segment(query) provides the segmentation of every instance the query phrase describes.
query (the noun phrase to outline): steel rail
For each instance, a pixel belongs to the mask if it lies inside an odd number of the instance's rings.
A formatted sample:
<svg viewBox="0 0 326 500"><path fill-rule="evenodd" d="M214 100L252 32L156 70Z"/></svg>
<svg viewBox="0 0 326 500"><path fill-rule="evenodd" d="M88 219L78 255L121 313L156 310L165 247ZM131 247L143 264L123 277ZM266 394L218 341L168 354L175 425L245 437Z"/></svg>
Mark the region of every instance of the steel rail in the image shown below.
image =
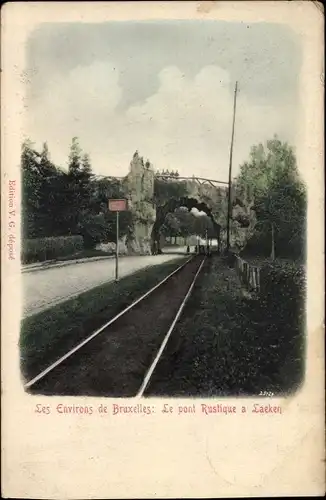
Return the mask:
<svg viewBox="0 0 326 500"><path fill-rule="evenodd" d="M24 385L24 388L29 388L37 382L45 377L49 373L78 351L98 335L109 326L111 325L130 310L147 297L188 264L196 256L191 256L190 258L175 270L135 301L95 331L85 339L70 350L56 361L50 365L45 369Z"/></svg>
<svg viewBox="0 0 326 500"><path fill-rule="evenodd" d="M193 288L196 281L205 261L205 257L199 267L189 288L187 293L184 298L170 327L161 345L153 362L147 372L144 379L142 384L138 392L136 397L142 397L149 383L154 371L163 352L169 339L172 332L176 324L179 319Z"/></svg>

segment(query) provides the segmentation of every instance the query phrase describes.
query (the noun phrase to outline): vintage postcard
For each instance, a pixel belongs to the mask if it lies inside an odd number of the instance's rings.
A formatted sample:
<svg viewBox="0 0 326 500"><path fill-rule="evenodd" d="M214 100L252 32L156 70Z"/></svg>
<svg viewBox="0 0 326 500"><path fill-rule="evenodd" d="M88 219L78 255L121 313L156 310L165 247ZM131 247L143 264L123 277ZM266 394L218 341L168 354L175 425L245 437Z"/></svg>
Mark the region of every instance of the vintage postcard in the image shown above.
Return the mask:
<svg viewBox="0 0 326 500"><path fill-rule="evenodd" d="M323 136L324 84L323 9L318 2L178 1L174 2L7 2L1 12L1 72L2 390L2 497L23 499L200 498L317 495L324 494L324 355Z"/></svg>

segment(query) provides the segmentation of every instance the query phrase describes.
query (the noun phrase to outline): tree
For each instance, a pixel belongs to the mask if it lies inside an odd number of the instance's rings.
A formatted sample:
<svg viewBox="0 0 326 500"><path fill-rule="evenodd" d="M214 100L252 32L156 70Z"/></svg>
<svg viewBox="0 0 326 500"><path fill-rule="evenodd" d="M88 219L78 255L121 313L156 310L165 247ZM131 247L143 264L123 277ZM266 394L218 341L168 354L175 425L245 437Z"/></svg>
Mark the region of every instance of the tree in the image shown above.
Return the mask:
<svg viewBox="0 0 326 500"><path fill-rule="evenodd" d="M40 195L39 206L39 227L42 236L51 235L59 235L64 227L63 223L64 217L63 211L59 207L65 204L64 196L63 181L64 175L51 161L47 143L44 143L42 151L39 156Z"/></svg>
<svg viewBox="0 0 326 500"><path fill-rule="evenodd" d="M82 152L80 147L79 142L77 137L73 137L70 149L69 157L68 170L69 174L74 175L78 175L81 169L81 158Z"/></svg>
<svg viewBox="0 0 326 500"><path fill-rule="evenodd" d="M178 207L173 212L169 212L166 216L164 222L159 230L164 236L175 237L175 244L178 236L182 237L186 240L190 235L197 235L202 237L215 238L216 236L216 231L210 217L206 215L200 216L196 216L185 207Z"/></svg>
<svg viewBox="0 0 326 500"><path fill-rule="evenodd" d="M196 217L185 207L180 207L175 210L174 214L178 221L179 225L179 235L183 237L186 243L187 238L191 235L195 234L196 232L195 227L195 223Z"/></svg>
<svg viewBox="0 0 326 500"><path fill-rule="evenodd" d="M89 157L86 153L83 157L82 152L78 140L75 136L72 140L69 157L66 191L66 200L68 211L68 224L70 234L75 234L80 226L79 221L79 217L81 213L90 208L92 189L91 183L92 177L92 172Z"/></svg>
<svg viewBox="0 0 326 500"><path fill-rule="evenodd" d="M293 149L287 143L283 143L276 136L271 140L267 141L266 146L260 145L253 147L250 154L250 160L242 166L236 182L237 190L237 196L243 200L245 206L251 202L257 218L254 240L258 252L259 246L273 258L280 256L302 255L304 251L306 204L305 188L298 175L295 155ZM259 232L260 238L256 239ZM269 247L269 251L265 250Z"/></svg>
<svg viewBox="0 0 326 500"><path fill-rule="evenodd" d="M104 222L106 226L106 231L102 241L115 241L116 237L116 215L108 210L108 200L111 198L125 198L123 183L120 180L104 178L104 179L93 180L92 209L94 214L102 214L104 218ZM133 224L131 213L130 211L120 213L119 219L119 233L121 237L129 234L132 232Z"/></svg>
<svg viewBox="0 0 326 500"><path fill-rule="evenodd" d="M35 150L33 143L27 139L22 146L21 164L22 172L22 207L23 233L25 238L33 238L47 236L53 236L66 234L66 226L65 221L67 212L65 191L67 174L58 168L51 162L48 147L44 142L41 153Z"/></svg>
<svg viewBox="0 0 326 500"><path fill-rule="evenodd" d="M82 153L78 140L74 137L71 146L68 163L68 172L56 167L51 161L47 143L44 144L41 152L36 151L32 142L28 140L23 143L21 157L23 207L22 211L24 238L33 238L47 236L60 236L72 234L82 234L86 248L93 248L98 242L116 240L116 227L115 214L109 212L107 204L109 198L119 198L124 197L124 187L121 181L114 179L107 179L95 180L93 175L89 156ZM133 221L129 211L120 214L120 236L128 235L132 230Z"/></svg>
<svg viewBox="0 0 326 500"><path fill-rule="evenodd" d="M175 241L175 245L176 243L176 239L180 234L180 223L175 213L168 213L165 218L164 224L163 227L163 231L165 231L165 234L171 237L174 237Z"/></svg>
<svg viewBox="0 0 326 500"><path fill-rule="evenodd" d="M40 190L41 186L39 174L39 168L38 159L33 149L33 144L28 138L22 145L21 158L22 180L22 217L23 233L26 238L31 238L37 236L37 219L40 202Z"/></svg>
<svg viewBox="0 0 326 500"><path fill-rule="evenodd" d="M195 217L195 233L199 236L203 238L207 237L210 238L215 238L216 234L211 218L206 215L203 215Z"/></svg>

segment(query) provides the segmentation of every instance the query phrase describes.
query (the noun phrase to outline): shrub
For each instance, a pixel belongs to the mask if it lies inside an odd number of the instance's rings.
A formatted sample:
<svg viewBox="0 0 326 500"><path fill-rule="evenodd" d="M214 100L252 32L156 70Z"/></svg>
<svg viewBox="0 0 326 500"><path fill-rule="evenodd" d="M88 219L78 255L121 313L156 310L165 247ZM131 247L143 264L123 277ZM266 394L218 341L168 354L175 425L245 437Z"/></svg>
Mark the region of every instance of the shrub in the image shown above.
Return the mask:
<svg viewBox="0 0 326 500"><path fill-rule="evenodd" d="M22 252L21 259L24 264L54 259L65 256L70 255L82 250L84 246L83 237L79 235L73 236L49 237L42 238L30 239L23 240L22 247Z"/></svg>
<svg viewBox="0 0 326 500"><path fill-rule="evenodd" d="M260 271L260 290L261 300L266 303L271 313L286 313L287 317L292 320L299 315L300 319L304 313L306 282L306 278L305 267L292 262L277 262L277 261L263 266Z"/></svg>
<svg viewBox="0 0 326 500"><path fill-rule="evenodd" d="M305 258L306 246L306 235L303 228L299 228L297 234L291 234L290 230L286 232L275 232L275 252L277 258L286 258L298 260L302 260ZM259 229L257 228L251 237L247 241L241 252L241 256L245 258L258 256L266 258L271 255L272 243L271 229L264 227Z"/></svg>
<svg viewBox="0 0 326 500"><path fill-rule="evenodd" d="M270 366L274 363L275 383L285 386L281 381L287 379L289 383L288 391L301 385L304 376L305 342L306 327L305 314L306 280L306 275L304 266L293 263L285 262L270 264L263 266L260 273L260 302L261 319L264 325L261 332L267 344L271 346Z"/></svg>

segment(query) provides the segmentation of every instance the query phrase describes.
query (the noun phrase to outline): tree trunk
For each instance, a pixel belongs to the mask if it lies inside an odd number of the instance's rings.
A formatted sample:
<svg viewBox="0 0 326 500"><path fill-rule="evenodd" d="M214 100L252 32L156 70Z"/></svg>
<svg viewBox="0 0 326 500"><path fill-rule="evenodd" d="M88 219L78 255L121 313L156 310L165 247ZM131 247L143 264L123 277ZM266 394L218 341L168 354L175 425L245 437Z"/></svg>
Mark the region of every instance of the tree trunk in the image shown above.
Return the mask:
<svg viewBox="0 0 326 500"><path fill-rule="evenodd" d="M174 243L176 246L177 242L177 236L175 236L174 239Z"/></svg>
<svg viewBox="0 0 326 500"><path fill-rule="evenodd" d="M271 259L274 260L275 260L275 244L274 227L274 223L272 223L271 228L272 228L271 235L272 240L271 243Z"/></svg>
<svg viewBox="0 0 326 500"><path fill-rule="evenodd" d="M217 251L219 255L221 252L221 238L220 229L217 234Z"/></svg>

